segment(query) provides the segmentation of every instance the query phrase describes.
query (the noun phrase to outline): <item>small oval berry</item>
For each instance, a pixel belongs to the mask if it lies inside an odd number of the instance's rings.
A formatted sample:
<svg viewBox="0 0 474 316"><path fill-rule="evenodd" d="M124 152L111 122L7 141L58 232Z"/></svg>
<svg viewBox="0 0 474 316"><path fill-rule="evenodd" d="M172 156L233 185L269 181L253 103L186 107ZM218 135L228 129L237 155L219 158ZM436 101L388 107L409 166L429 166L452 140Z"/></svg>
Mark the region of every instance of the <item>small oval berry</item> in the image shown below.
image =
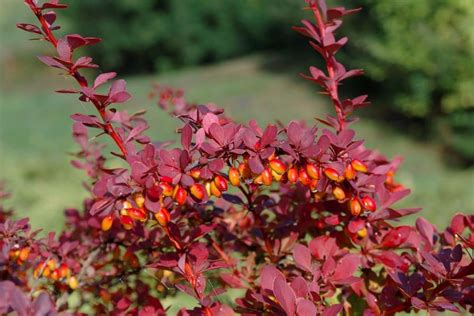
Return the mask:
<svg viewBox="0 0 474 316"><path fill-rule="evenodd" d="M210 186L210 188L211 194L217 197L221 197L222 195L222 193L218 188L215 182L216 181L211 181Z"/></svg>
<svg viewBox="0 0 474 316"><path fill-rule="evenodd" d="M298 179L298 173L297 169L293 167L294 168L290 168L287 173L288 181L291 183L296 183Z"/></svg>
<svg viewBox="0 0 474 316"><path fill-rule="evenodd" d="M70 273L70 271L67 265L63 263L64 264L61 264L58 270L59 277L62 278L66 278Z"/></svg>
<svg viewBox="0 0 474 316"><path fill-rule="evenodd" d="M173 195L173 191L174 189L172 185L168 183L164 182L160 183L160 185L162 190L162 194L165 196L170 197Z"/></svg>
<svg viewBox="0 0 474 316"><path fill-rule="evenodd" d="M137 194L134 194L134 200L137 205L139 208L143 208L145 203L145 199L143 195L144 194L139 193L135 193Z"/></svg>
<svg viewBox="0 0 474 316"><path fill-rule="evenodd" d="M279 174L273 170L271 172L274 180L278 182L282 180L280 179L282 179L284 174Z"/></svg>
<svg viewBox="0 0 474 316"><path fill-rule="evenodd" d="M272 170L278 174L282 175L283 174L285 173L287 167L286 166L280 159L272 159L269 164L271 169Z"/></svg>
<svg viewBox="0 0 474 316"><path fill-rule="evenodd" d="M366 196L361 199L361 200L363 208L366 210L373 212L376 210L376 203L374 199L369 196Z"/></svg>
<svg viewBox="0 0 474 316"><path fill-rule="evenodd" d="M355 178L356 176L356 171L354 169L351 164L348 164L345 169L344 174L344 175L346 179L351 180Z"/></svg>
<svg viewBox="0 0 474 316"><path fill-rule="evenodd" d="M154 216L158 223L162 226L167 226L170 220L171 219L170 214L166 208L161 208Z"/></svg>
<svg viewBox="0 0 474 316"><path fill-rule="evenodd" d="M335 198L340 201L345 199L346 197L345 192L342 188L338 187L334 187L334 188L332 192Z"/></svg>
<svg viewBox="0 0 474 316"><path fill-rule="evenodd" d="M22 261L26 261L27 260L30 253L30 249L29 247L25 247L21 249L18 256L18 259Z"/></svg>
<svg viewBox="0 0 474 316"><path fill-rule="evenodd" d="M310 178L317 180L319 179L319 171L315 164L311 163L307 163L309 164L306 164L306 171Z"/></svg>
<svg viewBox="0 0 474 316"><path fill-rule="evenodd" d="M311 181L311 179L305 169L301 168L299 172L299 179L302 184L306 186L310 185Z"/></svg>
<svg viewBox="0 0 474 316"><path fill-rule="evenodd" d="M199 168L195 168L190 171L191 178L192 177L196 180L200 179L201 170Z"/></svg>
<svg viewBox="0 0 474 316"><path fill-rule="evenodd" d="M364 173L366 173L368 170L367 166L361 161L357 159L353 160L352 160L351 164L353 168L357 171Z"/></svg>
<svg viewBox="0 0 474 316"><path fill-rule="evenodd" d="M175 186L173 193L173 198L178 205L184 205L185 201L186 203L187 194L186 190L180 186L178 185Z"/></svg>
<svg viewBox="0 0 474 316"><path fill-rule="evenodd" d="M217 188L222 192L227 191L228 187L228 185L227 181L224 177L220 175L216 175L214 179L214 182Z"/></svg>
<svg viewBox="0 0 474 316"><path fill-rule="evenodd" d="M271 170L270 168L265 168L261 175L263 184L267 186L270 186L272 183L273 179L272 175Z"/></svg>
<svg viewBox="0 0 474 316"><path fill-rule="evenodd" d="M353 216L357 216L361 213L362 209L362 207L358 199L359 198L352 198L349 202L349 207L350 211Z"/></svg>
<svg viewBox="0 0 474 316"><path fill-rule="evenodd" d="M336 170L332 168L325 168L324 171L325 176L331 180L333 181L340 182L343 180L342 178Z"/></svg>
<svg viewBox="0 0 474 316"><path fill-rule="evenodd" d="M192 185L190 189L190 192L192 196L199 200L203 200L204 199L206 195L206 191L205 187L202 184L196 183Z"/></svg>
<svg viewBox="0 0 474 316"><path fill-rule="evenodd" d="M358 231L357 232L357 236L362 239L363 238L367 236L367 230L365 227L363 228Z"/></svg>
<svg viewBox="0 0 474 316"><path fill-rule="evenodd" d="M133 220L130 216L124 215L120 215L119 218L120 222L122 225L124 229L129 230L133 228L134 222L133 224Z"/></svg>
<svg viewBox="0 0 474 316"><path fill-rule="evenodd" d="M240 177L239 172L236 168L232 167L229 170L228 176L229 178L230 183L234 186L239 186L240 184Z"/></svg>
<svg viewBox="0 0 474 316"><path fill-rule="evenodd" d="M71 276L68 281L68 283L69 287L73 290L77 289L79 285L77 278L75 276Z"/></svg>
<svg viewBox="0 0 474 316"><path fill-rule="evenodd" d="M128 209L127 210L128 214L133 220L144 221L147 219L147 214L143 209L137 208L130 208Z"/></svg>
<svg viewBox="0 0 474 316"><path fill-rule="evenodd" d="M113 221L113 217L112 215L108 215L102 219L101 225L101 229L104 231L108 231L112 227Z"/></svg>
<svg viewBox="0 0 474 316"><path fill-rule="evenodd" d="M316 192L318 183L318 180L316 179L311 179L310 186L309 184L310 189L312 192Z"/></svg>

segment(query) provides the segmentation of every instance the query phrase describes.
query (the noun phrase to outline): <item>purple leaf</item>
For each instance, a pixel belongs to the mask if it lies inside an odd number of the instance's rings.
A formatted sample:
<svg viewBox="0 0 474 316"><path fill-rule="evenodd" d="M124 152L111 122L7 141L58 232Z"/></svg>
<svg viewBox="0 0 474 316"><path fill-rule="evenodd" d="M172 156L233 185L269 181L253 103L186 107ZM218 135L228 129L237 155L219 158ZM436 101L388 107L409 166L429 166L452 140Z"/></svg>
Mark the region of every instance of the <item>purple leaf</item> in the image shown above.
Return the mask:
<svg viewBox="0 0 474 316"><path fill-rule="evenodd" d="M308 248L300 244L296 244L293 249L293 256L297 266L307 271L311 271L311 254Z"/></svg>

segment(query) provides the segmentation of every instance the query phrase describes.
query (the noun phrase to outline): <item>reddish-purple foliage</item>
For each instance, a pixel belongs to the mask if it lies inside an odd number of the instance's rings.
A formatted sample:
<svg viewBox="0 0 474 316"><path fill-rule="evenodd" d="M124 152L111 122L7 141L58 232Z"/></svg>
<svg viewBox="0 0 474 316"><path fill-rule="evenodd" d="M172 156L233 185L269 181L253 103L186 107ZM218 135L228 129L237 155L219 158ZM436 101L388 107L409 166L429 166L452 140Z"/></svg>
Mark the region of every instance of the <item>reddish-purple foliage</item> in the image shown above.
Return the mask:
<svg viewBox="0 0 474 316"><path fill-rule="evenodd" d="M24 0L41 25L19 24L19 28L39 36L57 49L55 55L39 57L43 63L73 77L79 88L57 91L77 94L82 102L91 103L99 115L74 114L73 137L81 147L72 164L85 170L90 179L86 186L92 195L84 203L84 210L66 210L66 229L58 237L50 233L45 239L30 231L27 220L11 221L11 213L0 208L0 274L1 312L35 313L78 312L84 306L98 314L164 315L166 311L160 300L181 292L194 298L198 304L191 310L181 309L180 315L329 315L347 314L390 315L404 311L473 311L474 287L474 266L472 258L474 216L457 214L445 232L440 232L425 219L419 218L414 226L394 226L392 221L415 212L419 209L397 209L392 205L410 193L393 179L401 159L390 161L378 153L366 148L349 127L353 120L348 117L354 110L368 104L366 95L344 100L339 99L339 85L348 78L362 74L361 70L346 70L334 56L347 42L347 38L336 39L335 32L342 23L341 18L358 10L327 8L324 0L306 0L307 8L314 16L314 22L305 19L295 30L309 38L311 46L324 59L326 70L311 66L305 78L318 84L332 101L337 115L319 119L312 127L298 121L261 127L253 120L245 124L235 122L212 104L196 105L187 102L182 91L156 85L149 97L158 97L158 105L182 122L180 146L174 148L165 142L153 142L144 133L148 127L142 112L131 114L112 107L129 99L124 80L113 80L106 95L98 91L117 75L112 72L100 74L90 83L80 71L97 67L89 56L74 57L80 47L95 44L100 39L71 34L58 39L54 36L56 15L52 10L67 7L55 0L40 4L34 0ZM113 159L121 159L123 168L111 168L103 153L104 144L89 139L89 129L99 129L99 135L108 135L118 147ZM230 305L224 304L221 295L228 289L239 289L239 297ZM68 296L74 292L78 305L69 305Z"/></svg>

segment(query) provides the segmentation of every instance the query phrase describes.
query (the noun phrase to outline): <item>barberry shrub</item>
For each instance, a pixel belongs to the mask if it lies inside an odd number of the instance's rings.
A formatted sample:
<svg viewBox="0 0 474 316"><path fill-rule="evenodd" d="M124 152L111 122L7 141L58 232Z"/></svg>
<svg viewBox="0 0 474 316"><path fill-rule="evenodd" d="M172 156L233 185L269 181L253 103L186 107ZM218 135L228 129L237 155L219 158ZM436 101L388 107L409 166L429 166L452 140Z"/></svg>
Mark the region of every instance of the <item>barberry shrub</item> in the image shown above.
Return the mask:
<svg viewBox="0 0 474 316"><path fill-rule="evenodd" d="M473 312L474 286L474 264L472 259L474 215L455 215L446 230L439 231L421 216L414 225L394 225L397 219L415 213L418 209L397 209L392 205L410 193L394 179L401 160L390 160L366 147L350 128L352 111L369 104L365 95L343 100L339 96L339 86L348 78L362 74L362 70L346 70L334 56L347 42L347 38L336 39L335 32L341 25L343 16L357 12L340 7L328 8L323 0L305 0L315 21L305 20L295 30L308 38L311 46L323 59L326 69L311 67L304 77L318 85L334 105L335 115L319 118L311 126L295 121L261 127L254 121L244 124L236 123L216 106L188 103L180 91L157 85L151 94L161 107L183 123L179 129L181 144L175 148L163 142L154 142L144 134L148 126L142 113L129 114L113 107L130 99L124 80L115 80L114 72L102 73L91 81L81 73L84 69L97 67L89 56L76 57L78 48L97 43L100 39L71 34L56 38L55 10L67 7L56 0L39 3L35 0L23 0L39 21L39 25L18 24L19 28L34 34L55 48L55 55L39 57L42 62L75 79L78 88L57 91L79 95L80 100L93 106L99 115L74 114L73 137L81 148L72 164L86 172L89 178L90 197L84 201L83 210L66 209L66 228L61 234L38 238L38 231L31 231L27 219L11 220L11 210L0 209L0 313L16 312L21 315L67 313L165 315L167 308L162 299L182 294L192 296L197 303L192 310L181 308L178 315L331 315L346 314L391 315L398 312L427 311ZM112 140L116 147L107 160L101 138L88 136L93 131ZM109 159L119 159L125 167L112 168ZM231 302L221 296L229 289L234 289ZM111 82L108 91L100 87Z"/></svg>

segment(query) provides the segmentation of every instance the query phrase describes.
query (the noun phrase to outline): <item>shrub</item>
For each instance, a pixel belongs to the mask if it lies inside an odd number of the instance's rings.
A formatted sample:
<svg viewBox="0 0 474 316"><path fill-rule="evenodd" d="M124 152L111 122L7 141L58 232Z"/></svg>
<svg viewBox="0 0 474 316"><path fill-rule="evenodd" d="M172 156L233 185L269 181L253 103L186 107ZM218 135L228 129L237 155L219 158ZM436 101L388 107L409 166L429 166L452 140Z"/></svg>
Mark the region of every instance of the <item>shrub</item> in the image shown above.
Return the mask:
<svg viewBox="0 0 474 316"><path fill-rule="evenodd" d="M332 101L336 115L317 120L323 129L294 121L285 126L269 125L262 129L255 121L239 125L216 106L189 104L181 91L158 86L152 94L158 98L158 104L181 121L181 147L171 148L144 135L147 125L142 113L130 114L112 107L131 98L122 79L113 81L115 73L101 73L90 83L81 73L83 68L96 68L89 57L73 58L78 48L96 43L99 39L70 34L58 39L53 35L55 15L50 10L66 7L55 0L39 4L32 0L24 0L39 20L40 26L18 24L20 28L38 35L56 48L56 56L42 56L40 60L74 78L79 87L58 92L78 94L80 100L93 106L99 115L74 114L73 136L81 149L72 165L88 172L91 197L84 202L83 210L66 210L67 228L56 238L53 233L42 239L30 230L27 219L12 221L10 211L1 209L0 312L15 311L20 314L70 312L158 315L167 313L161 300L181 292L196 299L197 305L193 310L180 309L179 315L231 315L238 312L247 315L326 315L347 314L388 315L404 311L472 311L473 273L472 249L474 217L460 214L455 216L445 231L439 231L422 217L414 225L393 226L393 220L415 213L418 209L396 209L392 205L410 192L394 179L400 160L391 161L364 146L350 127L352 111L366 105L366 95L344 100L339 99L339 84L350 77L362 74L361 70L346 70L334 56L348 38L336 39L334 33L341 24L341 18L356 11L340 7L328 9L324 1L307 1L308 8L314 15L315 23L307 20L295 30L310 38L310 44L324 59L326 70L311 67L305 78L320 86ZM87 134L96 128L101 135L110 137L117 147L112 157L121 161L126 167L112 168L103 153L105 147ZM229 288L241 290L234 304L226 304L218 297ZM107 92L99 88L112 80Z"/></svg>

